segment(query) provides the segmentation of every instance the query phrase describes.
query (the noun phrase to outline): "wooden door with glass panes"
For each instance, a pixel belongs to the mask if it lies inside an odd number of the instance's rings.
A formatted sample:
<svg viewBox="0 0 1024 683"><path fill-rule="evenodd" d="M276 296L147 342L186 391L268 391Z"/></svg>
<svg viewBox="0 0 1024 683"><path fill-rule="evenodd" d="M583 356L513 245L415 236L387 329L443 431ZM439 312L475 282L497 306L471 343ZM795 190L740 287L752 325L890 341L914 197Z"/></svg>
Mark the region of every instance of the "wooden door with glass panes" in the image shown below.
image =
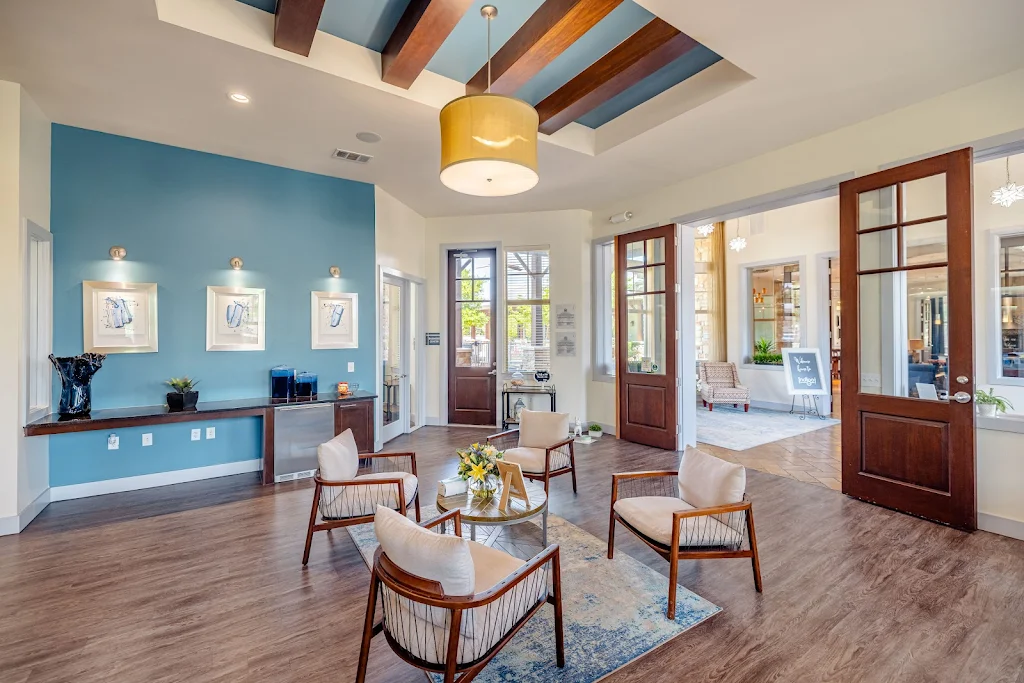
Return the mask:
<svg viewBox="0 0 1024 683"><path fill-rule="evenodd" d="M449 324L448 395L448 421L453 424L496 425L496 350L494 340L494 315L496 308L495 268L496 249L481 250L450 251L448 255L448 300Z"/></svg>

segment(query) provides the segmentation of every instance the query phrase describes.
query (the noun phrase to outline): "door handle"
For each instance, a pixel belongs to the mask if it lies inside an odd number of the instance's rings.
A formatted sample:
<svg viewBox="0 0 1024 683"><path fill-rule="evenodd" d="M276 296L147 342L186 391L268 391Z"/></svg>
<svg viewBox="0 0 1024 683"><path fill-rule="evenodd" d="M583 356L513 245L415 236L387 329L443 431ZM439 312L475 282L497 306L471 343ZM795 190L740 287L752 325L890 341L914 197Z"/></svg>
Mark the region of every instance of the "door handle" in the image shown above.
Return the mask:
<svg viewBox="0 0 1024 683"><path fill-rule="evenodd" d="M973 399L970 393L962 391L954 393L953 398L957 403L968 403Z"/></svg>
<svg viewBox="0 0 1024 683"><path fill-rule="evenodd" d="M490 375L495 375L497 374L496 370L492 370L487 373Z"/></svg>

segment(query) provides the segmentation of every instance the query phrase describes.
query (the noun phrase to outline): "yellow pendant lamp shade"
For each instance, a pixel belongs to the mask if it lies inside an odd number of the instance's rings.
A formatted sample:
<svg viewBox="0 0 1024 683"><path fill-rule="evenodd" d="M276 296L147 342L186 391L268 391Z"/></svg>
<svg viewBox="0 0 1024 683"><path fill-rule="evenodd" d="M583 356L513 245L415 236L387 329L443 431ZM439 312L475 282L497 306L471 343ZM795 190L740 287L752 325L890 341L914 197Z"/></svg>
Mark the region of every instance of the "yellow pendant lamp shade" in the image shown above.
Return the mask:
<svg viewBox="0 0 1024 683"><path fill-rule="evenodd" d="M484 93L462 97L448 103L440 112L441 150L441 165L440 180L446 186L461 193L478 196L507 196L524 192L534 187L540 178L537 172L537 141L539 118L535 109L524 101L503 95Z"/></svg>

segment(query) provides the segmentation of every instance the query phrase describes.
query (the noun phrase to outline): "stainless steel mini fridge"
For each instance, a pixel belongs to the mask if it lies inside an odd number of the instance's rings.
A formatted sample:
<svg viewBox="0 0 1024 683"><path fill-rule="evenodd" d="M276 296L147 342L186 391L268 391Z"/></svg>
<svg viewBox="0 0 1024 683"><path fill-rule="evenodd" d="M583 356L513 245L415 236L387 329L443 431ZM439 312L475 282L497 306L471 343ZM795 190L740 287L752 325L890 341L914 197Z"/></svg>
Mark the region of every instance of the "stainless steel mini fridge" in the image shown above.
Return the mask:
<svg viewBox="0 0 1024 683"><path fill-rule="evenodd" d="M282 406L275 408L274 433L275 482L294 480L313 476L317 467L317 447L334 438L334 405L330 403L319 404Z"/></svg>

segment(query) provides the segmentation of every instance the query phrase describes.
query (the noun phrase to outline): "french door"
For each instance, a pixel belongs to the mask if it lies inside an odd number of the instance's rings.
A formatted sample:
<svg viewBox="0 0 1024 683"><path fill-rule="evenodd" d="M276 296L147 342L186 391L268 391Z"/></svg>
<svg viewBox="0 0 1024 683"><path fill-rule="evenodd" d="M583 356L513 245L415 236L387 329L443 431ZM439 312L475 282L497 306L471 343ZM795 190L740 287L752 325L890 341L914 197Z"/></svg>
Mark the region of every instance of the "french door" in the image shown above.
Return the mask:
<svg viewBox="0 0 1024 683"><path fill-rule="evenodd" d="M844 182L840 187L842 359L842 492L867 501L968 530L976 528L974 410L973 298L972 150L965 149Z"/></svg>
<svg viewBox="0 0 1024 683"><path fill-rule="evenodd" d="M496 249L480 250L450 251L448 255L448 316L449 320L448 395L448 421L453 424L496 425L496 393L497 381L495 336L496 296Z"/></svg>
<svg viewBox="0 0 1024 683"><path fill-rule="evenodd" d="M411 336L408 332L411 319L409 312L409 289L407 281L385 275L382 278L381 317L381 348L383 361L381 394L382 398L382 422L381 441L386 442L409 431L410 421L409 409L410 385Z"/></svg>
<svg viewBox="0 0 1024 683"><path fill-rule="evenodd" d="M616 315L617 366L620 438L655 447L675 450L677 442L676 339L676 268L675 225L616 236Z"/></svg>

